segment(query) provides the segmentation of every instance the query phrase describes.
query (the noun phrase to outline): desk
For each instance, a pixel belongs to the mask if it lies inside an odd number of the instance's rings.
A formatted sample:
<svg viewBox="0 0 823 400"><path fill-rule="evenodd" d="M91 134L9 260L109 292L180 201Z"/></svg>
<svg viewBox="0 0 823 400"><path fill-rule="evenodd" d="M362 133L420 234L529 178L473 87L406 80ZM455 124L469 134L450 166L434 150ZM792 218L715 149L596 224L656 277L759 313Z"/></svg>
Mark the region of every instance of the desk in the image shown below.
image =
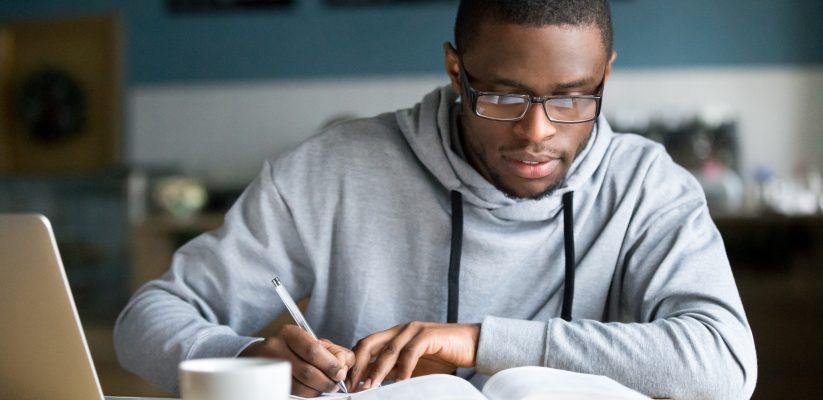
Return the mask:
<svg viewBox="0 0 823 400"><path fill-rule="evenodd" d="M823 328L823 232L823 216L790 217L772 215L754 218L746 216L714 218L723 237L747 316L753 332L758 361L759 377L752 399L773 399L786 397L789 392L793 398L819 398L823 390Z"/></svg>
<svg viewBox="0 0 823 400"><path fill-rule="evenodd" d="M168 398L146 397L127 397L109 396L105 396L105 400L178 400L180 399L172 398Z"/></svg>
<svg viewBox="0 0 823 400"><path fill-rule="evenodd" d="M749 269L778 272L805 263L811 262L819 267L823 266L823 229L823 215L800 216L763 215L761 216L718 216L713 218L723 237L732 266L736 269Z"/></svg>

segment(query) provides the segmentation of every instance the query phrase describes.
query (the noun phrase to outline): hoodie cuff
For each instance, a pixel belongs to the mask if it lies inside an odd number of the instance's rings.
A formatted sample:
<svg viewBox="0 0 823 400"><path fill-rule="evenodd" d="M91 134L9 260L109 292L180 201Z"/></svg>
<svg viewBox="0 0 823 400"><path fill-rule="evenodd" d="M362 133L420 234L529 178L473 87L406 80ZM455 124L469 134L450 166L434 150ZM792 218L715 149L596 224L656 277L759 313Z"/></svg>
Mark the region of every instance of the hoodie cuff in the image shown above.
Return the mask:
<svg viewBox="0 0 823 400"><path fill-rule="evenodd" d="M547 330L547 321L534 321L511 319L487 316L482 323L477 353L476 369L480 374L491 375L504 369L523 366L541 366L545 364L544 359Z"/></svg>
<svg viewBox="0 0 823 400"><path fill-rule="evenodd" d="M187 355L185 359L218 358L232 358L236 357L251 344L264 340L263 338L223 334L215 334L207 336L195 343Z"/></svg>

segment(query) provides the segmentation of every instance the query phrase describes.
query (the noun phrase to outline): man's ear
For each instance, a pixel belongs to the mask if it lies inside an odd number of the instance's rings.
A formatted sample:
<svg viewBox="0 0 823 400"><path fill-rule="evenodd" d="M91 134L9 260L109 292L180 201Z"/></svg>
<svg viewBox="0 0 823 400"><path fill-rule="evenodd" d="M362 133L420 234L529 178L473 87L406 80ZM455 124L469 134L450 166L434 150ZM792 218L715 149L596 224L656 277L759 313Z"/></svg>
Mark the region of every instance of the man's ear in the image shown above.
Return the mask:
<svg viewBox="0 0 823 400"><path fill-rule="evenodd" d="M457 51L450 42L446 42L443 44L444 52L444 63L446 72L450 80L452 90L458 97L463 93L461 87L459 55L458 57Z"/></svg>
<svg viewBox="0 0 823 400"><path fill-rule="evenodd" d="M613 51L609 60L607 64L604 76L604 84L607 82L610 76L612 69L613 64L617 57L617 52Z"/></svg>

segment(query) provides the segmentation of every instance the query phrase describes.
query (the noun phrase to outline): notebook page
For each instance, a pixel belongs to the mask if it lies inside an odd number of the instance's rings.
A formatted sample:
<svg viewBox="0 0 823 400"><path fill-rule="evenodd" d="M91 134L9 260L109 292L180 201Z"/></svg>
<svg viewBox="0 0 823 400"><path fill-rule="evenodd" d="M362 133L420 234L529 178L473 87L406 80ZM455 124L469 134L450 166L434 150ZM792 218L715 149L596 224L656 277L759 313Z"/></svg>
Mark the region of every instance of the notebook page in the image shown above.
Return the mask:
<svg viewBox="0 0 823 400"><path fill-rule="evenodd" d="M509 369L499 372L491 377L484 386L483 392L489 400L531 399L578 400L608 399L613 400L646 400L650 398L624 386L613 380L604 376L585 374L543 367L519 367Z"/></svg>
<svg viewBox="0 0 823 400"><path fill-rule="evenodd" d="M327 394L312 399L369 400L486 400L484 396L466 380L450 375L437 374L412 378L408 380L393 383L358 393L342 394ZM305 400L301 397L291 396L290 399L297 400Z"/></svg>

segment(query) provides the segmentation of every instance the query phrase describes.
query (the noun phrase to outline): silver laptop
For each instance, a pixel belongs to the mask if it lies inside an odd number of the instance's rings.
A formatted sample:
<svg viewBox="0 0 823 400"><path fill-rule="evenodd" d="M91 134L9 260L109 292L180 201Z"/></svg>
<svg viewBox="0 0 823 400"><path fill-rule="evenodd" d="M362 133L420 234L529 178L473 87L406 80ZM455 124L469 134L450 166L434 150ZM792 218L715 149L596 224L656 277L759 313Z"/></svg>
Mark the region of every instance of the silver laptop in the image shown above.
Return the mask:
<svg viewBox="0 0 823 400"><path fill-rule="evenodd" d="M56 399L75 400L104 399L55 240L49 221L43 215L27 214L0 214L0 399Z"/></svg>

